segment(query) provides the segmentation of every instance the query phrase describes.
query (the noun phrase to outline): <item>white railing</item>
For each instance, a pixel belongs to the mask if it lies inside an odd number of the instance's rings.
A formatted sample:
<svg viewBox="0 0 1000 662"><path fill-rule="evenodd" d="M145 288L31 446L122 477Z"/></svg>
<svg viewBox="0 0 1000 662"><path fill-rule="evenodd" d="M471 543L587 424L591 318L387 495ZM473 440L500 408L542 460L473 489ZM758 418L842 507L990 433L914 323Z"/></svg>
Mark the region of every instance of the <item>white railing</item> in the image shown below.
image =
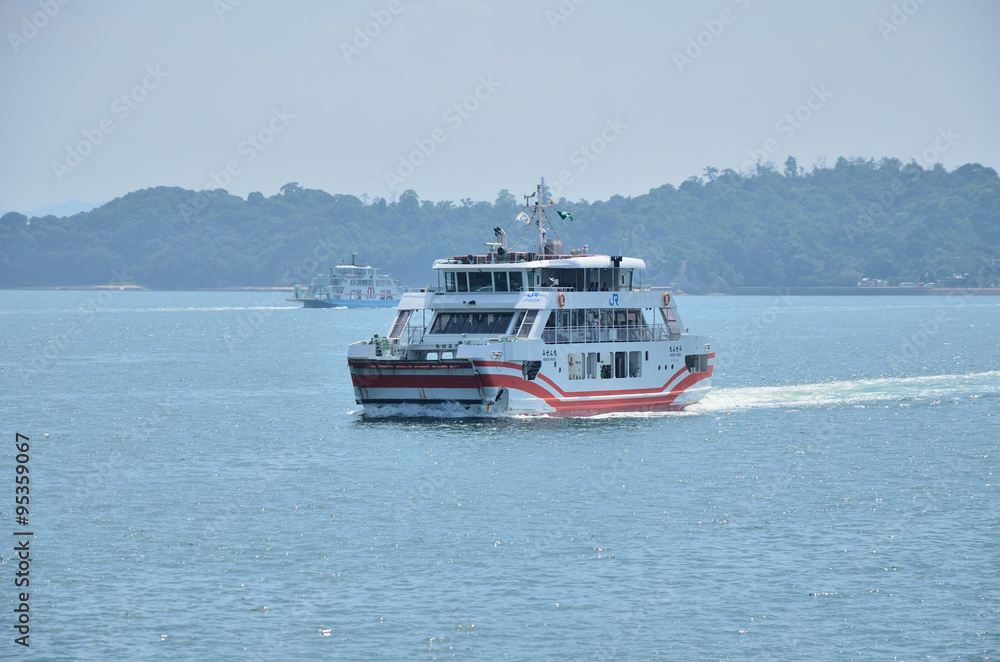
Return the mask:
<svg viewBox="0 0 1000 662"><path fill-rule="evenodd" d="M544 328L542 335L543 342L550 344L609 342L666 341L679 339L679 334L670 334L663 325L633 325L612 327L598 326L590 326L565 326L554 328Z"/></svg>

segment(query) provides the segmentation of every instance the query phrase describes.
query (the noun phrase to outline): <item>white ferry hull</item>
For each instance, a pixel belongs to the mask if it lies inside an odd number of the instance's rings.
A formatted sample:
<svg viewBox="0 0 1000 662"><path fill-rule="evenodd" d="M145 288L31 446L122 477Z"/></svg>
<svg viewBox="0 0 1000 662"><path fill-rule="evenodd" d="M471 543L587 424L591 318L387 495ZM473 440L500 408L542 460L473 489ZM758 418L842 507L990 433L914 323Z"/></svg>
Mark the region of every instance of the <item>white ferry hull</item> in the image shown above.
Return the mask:
<svg viewBox="0 0 1000 662"><path fill-rule="evenodd" d="M341 307L352 308L394 308L398 303L400 299L370 300L348 299L342 299L298 298L290 297L285 299L290 302L302 303L304 308L337 308Z"/></svg>
<svg viewBox="0 0 1000 662"><path fill-rule="evenodd" d="M591 416L617 412L656 412L679 411L703 398L710 391L715 353L707 353L707 369L693 373L675 356L671 365L669 355L660 357L664 364L656 363L655 377L614 388L606 382L619 380L566 381L565 358L586 349L606 353L627 350L628 346L591 345L569 346L540 370L534 379L525 379L523 362L465 358L430 361L410 361L377 357L365 351L371 346L352 344L349 364L356 401L372 414L393 414L399 411L415 412L411 405L429 409L434 406L459 406L470 415L549 416ZM463 347L470 354L489 354L497 348L514 352L527 348L515 347L516 342ZM673 365L671 370L659 370L661 366Z"/></svg>

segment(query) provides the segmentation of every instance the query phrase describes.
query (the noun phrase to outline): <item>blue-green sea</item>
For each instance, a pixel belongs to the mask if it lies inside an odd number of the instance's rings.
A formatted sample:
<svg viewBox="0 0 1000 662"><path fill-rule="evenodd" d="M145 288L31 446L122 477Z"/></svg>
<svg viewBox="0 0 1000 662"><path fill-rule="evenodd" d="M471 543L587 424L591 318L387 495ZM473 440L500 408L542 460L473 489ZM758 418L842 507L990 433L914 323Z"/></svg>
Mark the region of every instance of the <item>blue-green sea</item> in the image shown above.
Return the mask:
<svg viewBox="0 0 1000 662"><path fill-rule="evenodd" d="M1 291L0 304L0 541L0 660L999 660L1000 652L1000 297L677 297L683 326L714 338L718 353L711 395L684 412L577 419L368 419L354 401L346 364L347 344L387 331L393 310L302 310L266 292ZM15 522L15 434L30 437L30 649L17 645Z"/></svg>

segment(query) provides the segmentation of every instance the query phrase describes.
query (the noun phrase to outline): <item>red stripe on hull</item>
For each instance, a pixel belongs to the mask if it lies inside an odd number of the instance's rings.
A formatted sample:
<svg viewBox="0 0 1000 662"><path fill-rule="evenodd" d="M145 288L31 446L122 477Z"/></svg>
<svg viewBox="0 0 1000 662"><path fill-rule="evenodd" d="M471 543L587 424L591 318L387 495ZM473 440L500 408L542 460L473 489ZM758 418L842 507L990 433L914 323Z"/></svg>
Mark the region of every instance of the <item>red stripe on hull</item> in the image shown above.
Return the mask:
<svg viewBox="0 0 1000 662"><path fill-rule="evenodd" d="M536 413L554 416L585 416L618 412L667 411L679 411L691 403L676 404L676 400L695 384L712 376L715 366L709 366L707 371L688 374L668 391L669 385L688 370L682 367L661 388L565 392L544 374L539 374L538 381L528 381L519 376L486 371L478 372L476 368L506 368L520 372L521 364L481 360L474 365L466 361L427 363L388 362L365 360L349 360L353 385L359 389L437 389L447 391L478 390L484 387L503 387L512 391L519 391L538 398L554 411ZM370 370L375 374L356 374L356 370L363 373ZM418 374L407 374L412 370Z"/></svg>
<svg viewBox="0 0 1000 662"><path fill-rule="evenodd" d="M671 391L654 396L621 398L607 397L614 394L607 391L593 392L599 396L606 396L602 398L574 401L568 401L553 394L535 382L507 375L483 375L483 386L501 387L525 392L542 400L555 410L554 415L589 415L622 411L671 411L683 409L687 404L675 404L676 399L697 383L711 376L711 369L705 372L690 374L678 383Z"/></svg>
<svg viewBox="0 0 1000 662"><path fill-rule="evenodd" d="M360 375L352 374L352 383L355 387L370 389L394 388L457 389L477 389L481 386L479 376L430 375Z"/></svg>

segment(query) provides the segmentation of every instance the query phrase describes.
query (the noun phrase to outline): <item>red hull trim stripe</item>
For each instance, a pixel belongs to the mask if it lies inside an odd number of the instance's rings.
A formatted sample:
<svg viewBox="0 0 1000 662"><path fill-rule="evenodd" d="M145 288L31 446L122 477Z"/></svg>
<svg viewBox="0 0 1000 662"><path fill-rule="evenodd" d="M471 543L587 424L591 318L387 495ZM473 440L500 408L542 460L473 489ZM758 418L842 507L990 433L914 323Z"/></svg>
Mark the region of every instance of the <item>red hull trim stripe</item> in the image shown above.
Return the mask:
<svg viewBox="0 0 1000 662"><path fill-rule="evenodd" d="M410 388L417 389L421 388L444 389L480 389L481 382L478 376L434 375L352 375L352 382L355 387L373 389L388 388Z"/></svg>
<svg viewBox="0 0 1000 662"><path fill-rule="evenodd" d="M616 395L651 395L666 392L671 384L681 375L687 372L687 367L680 369L673 375L660 388L626 389L615 391ZM564 391L543 373L539 373L537 378L542 380L550 386L552 390L567 398L578 397L592 397L606 395L608 390L584 391ZM522 366L505 362L485 361L475 361L476 367L495 367L508 368L520 371ZM484 385L493 385L487 380L496 376L484 371L482 375ZM707 374L711 376L714 366L710 366ZM716 354L710 353L707 358L714 358ZM690 373L704 375L707 373Z"/></svg>

